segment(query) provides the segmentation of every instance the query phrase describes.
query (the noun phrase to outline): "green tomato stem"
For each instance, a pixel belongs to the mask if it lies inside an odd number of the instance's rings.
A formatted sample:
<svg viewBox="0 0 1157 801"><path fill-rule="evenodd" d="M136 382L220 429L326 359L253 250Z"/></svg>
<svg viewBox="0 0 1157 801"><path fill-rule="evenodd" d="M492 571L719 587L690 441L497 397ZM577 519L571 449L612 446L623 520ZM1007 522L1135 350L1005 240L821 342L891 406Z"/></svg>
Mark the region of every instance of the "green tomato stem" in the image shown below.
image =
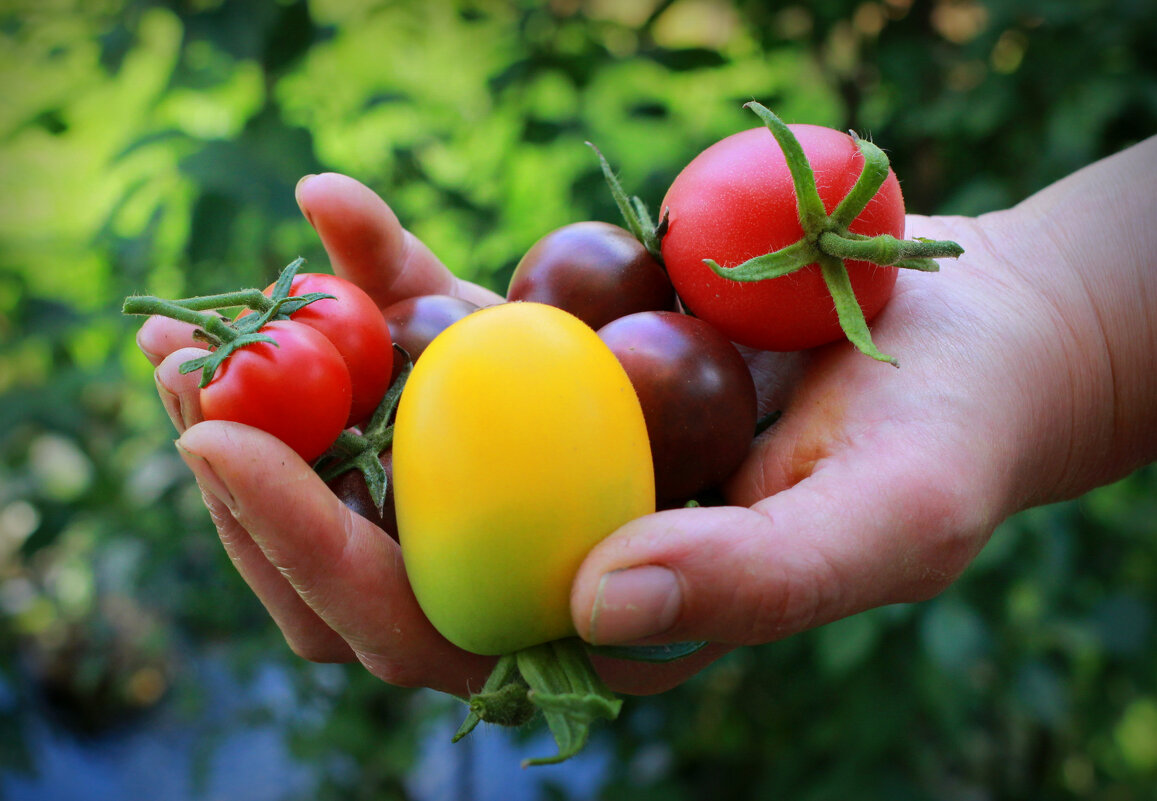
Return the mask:
<svg viewBox="0 0 1157 801"><path fill-rule="evenodd" d="M956 258L964 252L956 242L921 239L901 240L887 234L868 236L851 233L849 227L875 196L889 175L890 167L886 154L872 143L851 134L864 160L864 166L854 185L829 216L819 195L813 170L800 144L788 126L773 113L757 102L744 104L761 118L781 148L795 188L798 216L804 232L799 240L771 253L761 255L727 268L708 258L703 261L716 275L735 281L752 282L778 278L814 264L818 265L834 304L840 325L846 336L859 350L875 359L898 366L894 358L880 352L874 344L862 310L854 294L845 264L849 260L930 272L938 270L937 258Z"/></svg>
<svg viewBox="0 0 1157 801"><path fill-rule="evenodd" d="M868 237L843 234L828 231L820 235L818 244L821 251L836 258L870 262L879 265L903 265L909 261L922 265L929 259L957 257L963 253L961 246L955 242L923 239L903 240L884 234ZM928 269L925 267L915 267L915 269Z"/></svg>
<svg viewBox="0 0 1157 801"><path fill-rule="evenodd" d="M237 338L238 332L229 326L227 322L218 315L209 314L186 306L179 302L145 295L141 296L132 296L126 299L122 307L122 313L130 315L160 315L198 326L219 344L228 343Z"/></svg>
<svg viewBox="0 0 1157 801"><path fill-rule="evenodd" d="M530 688L527 696L532 703L541 709L559 749L555 756L523 760L523 766L561 763L580 752L588 740L591 725L597 718L616 719L623 704L606 687L593 670L581 641L571 638L525 649L516 653L519 671Z"/></svg>
<svg viewBox="0 0 1157 801"><path fill-rule="evenodd" d="M704 262L716 275L736 281L747 282L780 277L796 271L806 266L817 262L822 253L816 243L806 238L802 238L796 242L771 253L761 255L730 268L723 267L713 260L705 258Z"/></svg>
<svg viewBox="0 0 1157 801"><path fill-rule="evenodd" d="M178 300L171 302L185 308L196 310L210 310L243 306L259 312L267 311L275 302L255 287L231 292L190 298Z"/></svg>
<svg viewBox="0 0 1157 801"><path fill-rule="evenodd" d="M133 315L161 315L198 326L193 336L208 343L211 350L207 355L188 360L180 365L181 374L202 371L199 387L207 386L222 363L234 352L244 346L261 342L277 345L273 338L261 332L261 328L274 319L286 319L310 303L335 296L317 292L292 297L288 295L293 279L304 260L299 257L284 268L277 280L269 297L256 289L244 289L233 292L175 300L168 300L150 296L129 296L122 306L123 313ZM231 321L220 315L206 313L212 309L230 308L236 306L246 306L257 313Z"/></svg>
<svg viewBox="0 0 1157 801"><path fill-rule="evenodd" d="M522 725L531 719L537 710L528 697L528 686L519 673L516 654L501 656L478 694L473 694L468 701L469 711L465 720L452 738L452 742L457 742L471 732L482 721L508 726Z"/></svg>
<svg viewBox="0 0 1157 801"><path fill-rule="evenodd" d="M407 357L404 367L386 392L362 433L358 434L348 430L343 432L325 454L315 462L314 469L324 481L328 481L352 469L357 469L362 474L371 500L380 514L383 510L388 488L388 478L379 456L392 447L394 430L392 420L406 382L413 368L413 362ZM403 349L395 343L394 348L405 354Z"/></svg>
<svg viewBox="0 0 1157 801"><path fill-rule="evenodd" d="M662 226L656 227L643 201L636 196L628 196L604 155L592 142L585 143L595 152L599 160L602 173L614 200L621 213L628 228L634 236L657 261L662 264L660 242Z"/></svg>
<svg viewBox="0 0 1157 801"><path fill-rule="evenodd" d="M529 647L500 658L480 692L470 697L468 715L453 739L457 741L466 735L481 721L520 726L536 711L542 712L558 748L556 755L525 760L523 766L560 763L580 752L588 740L591 725L599 718L613 720L618 716L622 702L609 690L598 676L588 658L585 644L577 638L566 638Z"/></svg>
<svg viewBox="0 0 1157 801"><path fill-rule="evenodd" d="M281 300L289 296L292 287L292 283L298 272L305 262L304 258L299 256L284 268L282 269L274 283L270 296L273 301Z"/></svg>

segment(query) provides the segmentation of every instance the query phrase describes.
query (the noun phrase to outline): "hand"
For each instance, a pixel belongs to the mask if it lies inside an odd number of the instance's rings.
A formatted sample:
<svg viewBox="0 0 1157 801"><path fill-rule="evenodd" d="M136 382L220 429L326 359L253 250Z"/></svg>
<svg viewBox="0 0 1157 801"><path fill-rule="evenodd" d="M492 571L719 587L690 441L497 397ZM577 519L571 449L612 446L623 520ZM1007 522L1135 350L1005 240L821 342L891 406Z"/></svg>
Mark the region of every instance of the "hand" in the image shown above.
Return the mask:
<svg viewBox="0 0 1157 801"><path fill-rule="evenodd" d="M195 375L180 375L178 365L203 351L192 337L192 326L155 316L142 325L137 343L153 364L159 395L180 435L176 447L195 475L221 540L241 575L266 607L296 654L313 661L358 661L382 680L402 686L427 686L461 695L480 688L494 660L461 651L442 638L424 617L409 588L397 543L368 521L349 511L298 455L271 436L247 426L201 419ZM319 235L336 273L361 285L383 307L407 297L426 294L455 294L483 306L503 299L475 285L458 280L420 242L402 228L392 211L368 188L345 176L325 174L304 178L297 188L298 204ZM611 689L626 692L657 691L681 682L713 658L712 652L704 652L677 664L655 666L610 659L595 660Z"/></svg>
<svg viewBox="0 0 1157 801"><path fill-rule="evenodd" d="M666 511L629 523L594 549L578 572L571 605L579 634L595 643L709 640L716 644L683 661L657 666L598 658L595 664L614 691L641 693L669 689L735 645L767 642L880 604L925 599L949 585L970 562L999 522L1021 508L1077 494L1152 459L1157 449L1157 424L1146 411L1157 403L1157 326L1145 304L1146 293L1157 294L1147 254L1157 251L1154 233L1136 220L1148 197L1156 138L1052 188L1010 211L975 219L910 217L908 235L957 240L967 252L936 275L904 275L872 334L882 349L901 358L899 372L869 359L842 343L802 355L748 354L764 412L780 407L784 417L759 439L726 490L731 507ZM319 661L358 659L385 682L462 693L479 687L492 662L452 647L429 626L410 593L396 543L339 503L310 469L275 439L243 426L200 421L193 381L175 371L191 341L188 329L166 320L149 320L138 340L157 367L158 388L181 437L177 445L199 480L224 544L297 653ZM327 249L336 272L366 287L382 306L411 295L439 292L461 295L483 304L501 299L453 277L368 189L347 178L324 174L299 184L299 203ZM1091 247L1062 249L1058 230ZM1091 214L1089 193L1105 196ZM1081 272L1106 271L1088 283Z"/></svg>
<svg viewBox="0 0 1157 801"><path fill-rule="evenodd" d="M909 217L907 235L957 240L966 253L933 276L902 271L895 294L872 328L880 349L899 357L901 370L886 368L841 343L813 351L782 407L783 416L758 442L726 490L731 507L667 511L632 522L598 545L586 559L572 589L572 611L580 635L594 643L706 640L734 645L765 643L878 605L927 599L957 579L1002 520L1025 507L1070 497L1121 476L1157 457L1157 320L1151 310L1157 287L1151 254L1157 251L1157 235L1144 217L1157 167L1156 137L1052 186L1014 209L974 219ZM777 357L759 353L749 361L758 379Z"/></svg>

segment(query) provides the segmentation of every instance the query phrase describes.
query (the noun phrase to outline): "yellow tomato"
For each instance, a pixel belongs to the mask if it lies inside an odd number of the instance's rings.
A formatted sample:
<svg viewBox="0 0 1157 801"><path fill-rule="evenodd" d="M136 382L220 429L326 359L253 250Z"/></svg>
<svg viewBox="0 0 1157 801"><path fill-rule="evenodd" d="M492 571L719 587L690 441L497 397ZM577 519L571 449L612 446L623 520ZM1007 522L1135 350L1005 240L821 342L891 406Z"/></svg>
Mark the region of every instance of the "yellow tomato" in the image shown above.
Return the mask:
<svg viewBox="0 0 1157 801"><path fill-rule="evenodd" d="M479 654L507 654L529 646L575 635L569 605L570 587L579 564L594 545L624 523L654 510L654 479L646 428L638 399L623 368L593 330L569 313L539 303L505 303L475 312L446 329L422 353L402 393L394 431L394 488L400 540L407 573L420 606L436 628L454 644Z"/></svg>

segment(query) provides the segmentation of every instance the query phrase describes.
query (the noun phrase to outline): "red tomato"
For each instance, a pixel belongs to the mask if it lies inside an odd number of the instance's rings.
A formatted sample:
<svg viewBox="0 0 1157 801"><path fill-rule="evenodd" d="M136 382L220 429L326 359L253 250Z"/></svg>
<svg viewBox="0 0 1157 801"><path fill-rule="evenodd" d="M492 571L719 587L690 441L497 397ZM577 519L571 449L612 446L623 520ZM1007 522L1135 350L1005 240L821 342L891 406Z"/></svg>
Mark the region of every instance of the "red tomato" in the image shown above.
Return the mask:
<svg viewBox="0 0 1157 801"><path fill-rule="evenodd" d="M818 266L813 264L786 276L744 284L717 276L702 260L710 259L727 268L794 243L803 236L792 179L779 143L765 126L730 136L704 150L676 177L661 206L670 216L660 247L670 277L684 305L734 341L755 348L780 351L804 349L844 338L835 308ZM854 185L863 167L863 158L850 135L817 125L790 125L813 167L821 199L829 214ZM850 226L851 232L868 235L887 233L899 239L904 235L904 204L897 179L891 169L881 188ZM846 264L852 287L866 319L871 320L887 302L896 280L896 268L849 260Z"/></svg>
<svg viewBox="0 0 1157 801"><path fill-rule="evenodd" d="M228 356L218 368L211 382L200 390L200 401L204 419L240 422L264 430L286 443L306 461L312 461L323 453L341 433L349 416L351 393L350 374L340 353L331 341L317 331L303 324L290 320L270 322L260 330L274 339L277 344L261 342L243 346Z"/></svg>
<svg viewBox="0 0 1157 801"><path fill-rule="evenodd" d="M334 344L346 363L352 384L352 400L347 425L354 425L370 417L380 402L391 382L394 360L389 328L376 302L358 286L335 275L320 273L301 273L293 279L289 295L296 296L317 292L335 296L313 302L292 315L290 319L316 329ZM273 290L271 285L264 291L268 295Z"/></svg>

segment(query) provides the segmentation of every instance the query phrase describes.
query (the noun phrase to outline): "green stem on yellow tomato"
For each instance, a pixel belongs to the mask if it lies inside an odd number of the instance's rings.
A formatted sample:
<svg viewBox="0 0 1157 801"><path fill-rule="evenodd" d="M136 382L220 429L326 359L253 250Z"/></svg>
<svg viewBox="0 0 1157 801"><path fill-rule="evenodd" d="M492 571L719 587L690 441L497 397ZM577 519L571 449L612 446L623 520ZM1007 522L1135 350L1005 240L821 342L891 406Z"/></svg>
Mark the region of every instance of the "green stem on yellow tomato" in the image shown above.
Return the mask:
<svg viewBox="0 0 1157 801"><path fill-rule="evenodd" d="M525 760L523 766L559 763L579 753L587 742L591 726L598 718L612 720L618 716L622 703L599 678L588 658L585 644L577 638L566 638L529 647L500 658L481 691L468 699L469 711L466 719L454 737L455 742L467 734L481 721L510 725L522 725L536 712L541 710L559 751L551 756Z"/></svg>
<svg viewBox="0 0 1157 801"><path fill-rule="evenodd" d="M516 654L501 656L479 692L471 696L468 701L469 711L465 720L452 738L452 742L456 742L466 736L482 721L509 726L521 725L531 719L537 710L527 696L528 688L518 671Z"/></svg>

